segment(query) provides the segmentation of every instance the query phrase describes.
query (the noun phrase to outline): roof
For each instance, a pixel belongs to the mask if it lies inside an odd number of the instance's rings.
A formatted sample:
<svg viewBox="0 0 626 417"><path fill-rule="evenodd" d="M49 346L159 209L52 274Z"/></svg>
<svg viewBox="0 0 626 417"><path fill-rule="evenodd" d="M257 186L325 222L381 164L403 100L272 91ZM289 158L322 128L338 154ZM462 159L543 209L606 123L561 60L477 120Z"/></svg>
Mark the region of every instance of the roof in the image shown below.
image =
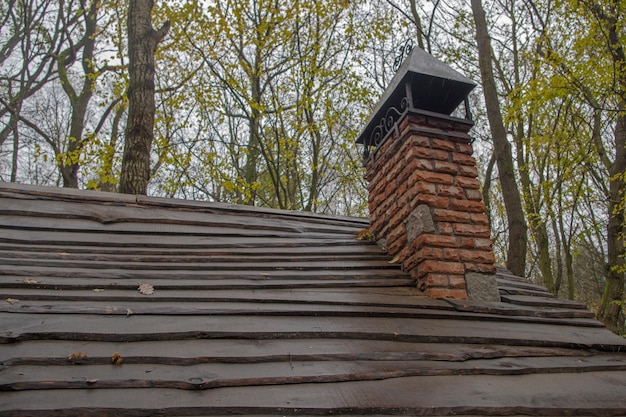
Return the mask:
<svg viewBox="0 0 626 417"><path fill-rule="evenodd" d="M554 298L542 288L500 270L497 278L503 301L498 303L427 299L414 287L412 281L374 243L354 238L368 224L366 220L229 205L28 186L0 183L0 390L0 415L198 416L217 415L626 415L626 341L605 329L583 305Z"/></svg>

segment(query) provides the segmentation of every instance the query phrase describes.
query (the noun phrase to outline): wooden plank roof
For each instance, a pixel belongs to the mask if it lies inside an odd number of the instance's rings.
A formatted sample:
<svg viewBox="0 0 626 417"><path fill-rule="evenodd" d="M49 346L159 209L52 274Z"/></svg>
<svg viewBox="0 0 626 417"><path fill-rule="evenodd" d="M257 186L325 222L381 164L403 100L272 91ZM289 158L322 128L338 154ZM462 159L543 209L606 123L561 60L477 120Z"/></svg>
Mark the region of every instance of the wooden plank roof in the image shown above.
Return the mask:
<svg viewBox="0 0 626 417"><path fill-rule="evenodd" d="M554 298L543 289L500 269L497 279L502 297L500 304L425 298L402 271L373 243L354 239L367 220L227 205L26 186L0 183L0 391L0 416L87 415L112 416L299 415L626 415L626 341L606 330L582 305Z"/></svg>

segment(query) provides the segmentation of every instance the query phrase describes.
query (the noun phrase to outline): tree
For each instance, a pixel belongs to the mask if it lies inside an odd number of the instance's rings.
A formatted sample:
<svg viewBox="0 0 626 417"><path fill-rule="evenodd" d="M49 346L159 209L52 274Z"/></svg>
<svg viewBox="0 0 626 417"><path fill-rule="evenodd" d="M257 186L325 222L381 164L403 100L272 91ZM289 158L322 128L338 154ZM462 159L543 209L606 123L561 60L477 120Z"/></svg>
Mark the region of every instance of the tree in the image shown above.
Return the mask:
<svg viewBox="0 0 626 417"><path fill-rule="evenodd" d="M160 29L155 30L152 25L151 13L154 4L154 0L134 0L129 2L128 16L129 84L127 95L129 106L127 125L125 132L125 142L119 188L120 193L135 194L147 194L148 182L150 178L150 159L154 130L155 104L155 53L158 45L168 32L170 27L169 21L165 22Z"/></svg>
<svg viewBox="0 0 626 417"><path fill-rule="evenodd" d="M509 232L509 242L507 254L507 268L517 275L525 276L525 267L527 248L527 226L515 174L511 145L507 137L507 132L502 117L497 89L493 73L491 45L484 11L481 0L471 0L472 7L476 28L476 36L479 58L479 64L487 114L492 133L499 179L502 186L502 193L505 205Z"/></svg>

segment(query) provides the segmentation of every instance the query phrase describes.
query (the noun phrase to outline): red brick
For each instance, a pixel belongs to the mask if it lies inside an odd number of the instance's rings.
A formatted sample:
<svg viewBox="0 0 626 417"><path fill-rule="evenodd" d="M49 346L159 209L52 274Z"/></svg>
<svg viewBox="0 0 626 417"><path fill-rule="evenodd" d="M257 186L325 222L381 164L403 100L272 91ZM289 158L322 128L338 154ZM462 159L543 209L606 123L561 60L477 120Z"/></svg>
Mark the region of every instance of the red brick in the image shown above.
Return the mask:
<svg viewBox="0 0 626 417"><path fill-rule="evenodd" d="M389 226L390 228L394 228L399 225L401 225L403 221L407 218L411 211L411 209L409 205L405 205L400 207L399 207L397 211L392 216L389 220Z"/></svg>
<svg viewBox="0 0 626 417"><path fill-rule="evenodd" d="M436 195L437 193L437 187L435 184L424 181L416 181L412 186L411 191L409 192L413 193L413 195L425 193L428 194Z"/></svg>
<svg viewBox="0 0 626 417"><path fill-rule="evenodd" d="M485 213L485 208L483 201L477 201L465 200L450 198L449 204L449 208L451 209L470 212L479 213Z"/></svg>
<svg viewBox="0 0 626 417"><path fill-rule="evenodd" d="M467 250L460 250L459 253L462 261L478 263L487 263L485 264L495 263L495 257L492 251Z"/></svg>
<svg viewBox="0 0 626 417"><path fill-rule="evenodd" d="M393 256L398 253L402 251L403 248L405 248L407 242L406 241L406 235L402 234L404 235L399 236L395 241L389 242L388 240L387 247L387 252Z"/></svg>
<svg viewBox="0 0 626 417"><path fill-rule="evenodd" d="M427 171L415 171L411 178L413 180L417 181L421 180L434 183L452 185L454 182L454 178L452 175Z"/></svg>
<svg viewBox="0 0 626 417"><path fill-rule="evenodd" d="M407 155L410 157L414 157L421 158L429 160L448 160L449 153L445 151L416 146L408 151Z"/></svg>
<svg viewBox="0 0 626 417"><path fill-rule="evenodd" d="M456 143L456 148L458 152L470 155L473 154L473 149L471 144Z"/></svg>
<svg viewBox="0 0 626 417"><path fill-rule="evenodd" d="M448 278L448 287L454 289L465 289L465 276L463 275L449 275Z"/></svg>
<svg viewBox="0 0 626 417"><path fill-rule="evenodd" d="M444 248L443 251L443 259L450 261L459 261L460 259L459 251L458 249L448 248Z"/></svg>
<svg viewBox="0 0 626 417"><path fill-rule="evenodd" d="M419 265L418 272L418 276L422 277L429 273L452 274L464 274L465 270L463 264L458 262L452 262L436 260L425 260Z"/></svg>
<svg viewBox="0 0 626 417"><path fill-rule="evenodd" d="M467 199L471 201L482 201L482 193L477 189L465 189L465 194Z"/></svg>
<svg viewBox="0 0 626 417"><path fill-rule="evenodd" d="M454 129L454 124L452 121L431 117L430 116L427 120L427 125L449 131Z"/></svg>
<svg viewBox="0 0 626 417"><path fill-rule="evenodd" d="M439 233L443 235L452 235L453 231L452 224L447 222L439 222L436 226Z"/></svg>
<svg viewBox="0 0 626 417"><path fill-rule="evenodd" d="M424 246L445 247L457 247L457 239L453 236L447 236L431 234L422 234L413 241L415 247L419 249Z"/></svg>
<svg viewBox="0 0 626 417"><path fill-rule="evenodd" d="M462 187L466 189L479 189L480 187L479 183L477 178L467 177L461 176L457 176L455 179L454 184L458 186Z"/></svg>
<svg viewBox="0 0 626 417"><path fill-rule="evenodd" d="M493 248L492 240L491 239L481 238L476 238L478 239L474 239L474 246L476 249L483 250L487 250L491 251Z"/></svg>
<svg viewBox="0 0 626 417"><path fill-rule="evenodd" d="M451 197L459 199L464 199L465 195L464 189L457 186L443 185L443 184L439 186L439 195L443 197Z"/></svg>
<svg viewBox="0 0 626 417"><path fill-rule="evenodd" d="M431 146L431 140L428 138L423 136L417 135L413 133L414 134L411 134L409 142L412 147L419 147L430 148Z"/></svg>
<svg viewBox="0 0 626 417"><path fill-rule="evenodd" d="M399 238L401 236L406 234L406 230L405 229L404 224L400 223L400 224L393 228L390 228L388 232L385 237L385 238L389 244L393 242Z"/></svg>
<svg viewBox="0 0 626 417"><path fill-rule="evenodd" d="M461 248L468 249L472 249L476 248L476 241L477 239L465 237L462 237L458 238L458 247Z"/></svg>
<svg viewBox="0 0 626 417"><path fill-rule="evenodd" d="M459 171L459 165L455 163L446 161L434 161L434 170L437 172L450 174L454 175L458 175Z"/></svg>
<svg viewBox="0 0 626 417"><path fill-rule="evenodd" d="M470 221L470 214L466 212L462 211L451 210L443 209L433 209L433 220L437 221L448 222L459 222L466 223Z"/></svg>
<svg viewBox="0 0 626 417"><path fill-rule="evenodd" d="M444 274L428 274L420 281L425 284L427 288L430 287L442 287L449 288L449 280L448 275Z"/></svg>
<svg viewBox="0 0 626 417"><path fill-rule="evenodd" d="M443 260L443 251L441 248L437 248L428 246L426 246L415 253L423 260Z"/></svg>
<svg viewBox="0 0 626 417"><path fill-rule="evenodd" d="M496 266L492 264L483 264L469 263L465 263L464 266L467 272L477 272L487 274L495 274L497 270Z"/></svg>
<svg viewBox="0 0 626 417"><path fill-rule="evenodd" d="M452 154L452 161L461 164L459 165L476 166L476 162L472 155L471 154L467 154L454 152Z"/></svg>
<svg viewBox="0 0 626 417"><path fill-rule="evenodd" d="M459 172L461 175L469 177L474 178L478 177L478 171L476 167L476 166L463 165L459 165Z"/></svg>
<svg viewBox="0 0 626 417"><path fill-rule="evenodd" d="M432 288L428 288L425 292L429 297L434 298L440 299L444 298L461 299L467 299L467 294L465 289L452 289Z"/></svg>
<svg viewBox="0 0 626 417"><path fill-rule="evenodd" d="M472 222L472 223L476 224L485 225L489 225L489 220L488 216L484 213L471 213L470 217Z"/></svg>
<svg viewBox="0 0 626 417"><path fill-rule="evenodd" d="M449 151L454 151L455 149L455 143L452 142L448 140L440 139L432 139L432 147L436 149L439 149Z"/></svg>
<svg viewBox="0 0 626 417"><path fill-rule="evenodd" d="M394 164L390 168L386 169L386 173L385 178L387 183L394 184L399 174L402 170L403 166Z"/></svg>
<svg viewBox="0 0 626 417"><path fill-rule="evenodd" d="M421 204L425 204L432 208L440 208L447 209L449 206L449 198L441 197L435 195L423 194L418 194L411 202L411 207L416 207Z"/></svg>
<svg viewBox="0 0 626 417"><path fill-rule="evenodd" d="M490 227L483 225L477 225L457 223L452 225L455 233L455 234L463 236L480 237L490 237Z"/></svg>

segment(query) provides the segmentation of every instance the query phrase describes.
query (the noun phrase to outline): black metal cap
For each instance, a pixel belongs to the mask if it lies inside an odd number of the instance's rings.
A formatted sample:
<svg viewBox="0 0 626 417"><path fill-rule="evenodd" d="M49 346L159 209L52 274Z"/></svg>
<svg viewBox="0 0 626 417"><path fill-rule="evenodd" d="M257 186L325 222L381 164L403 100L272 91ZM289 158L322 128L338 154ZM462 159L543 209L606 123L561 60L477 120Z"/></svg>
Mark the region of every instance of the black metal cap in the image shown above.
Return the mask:
<svg viewBox="0 0 626 417"><path fill-rule="evenodd" d="M374 146L378 143L370 138L380 136L375 130L382 130L382 137L390 129L397 119L393 120L394 115L400 115L408 109L416 109L446 115L450 115L467 97L476 84L455 70L418 47L414 47L399 69L376 106L365 128L358 137L357 142Z"/></svg>

